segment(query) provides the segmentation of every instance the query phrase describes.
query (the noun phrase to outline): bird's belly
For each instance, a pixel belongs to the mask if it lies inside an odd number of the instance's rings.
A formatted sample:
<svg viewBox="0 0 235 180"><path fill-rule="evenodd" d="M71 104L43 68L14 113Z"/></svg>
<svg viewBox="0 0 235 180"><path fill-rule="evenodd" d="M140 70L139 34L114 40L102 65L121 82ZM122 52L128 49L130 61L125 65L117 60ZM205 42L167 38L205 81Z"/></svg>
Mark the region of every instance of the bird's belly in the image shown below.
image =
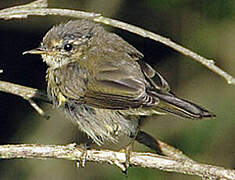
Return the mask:
<svg viewBox="0 0 235 180"><path fill-rule="evenodd" d="M124 115L119 112L114 110L95 108L89 106L84 104L80 104L72 100L68 100L61 109L64 109L67 116L73 123L79 127L79 129L86 133L90 137L99 145L106 141L117 142L119 136L124 135L130 136L135 133L138 128L138 119L128 119Z"/></svg>

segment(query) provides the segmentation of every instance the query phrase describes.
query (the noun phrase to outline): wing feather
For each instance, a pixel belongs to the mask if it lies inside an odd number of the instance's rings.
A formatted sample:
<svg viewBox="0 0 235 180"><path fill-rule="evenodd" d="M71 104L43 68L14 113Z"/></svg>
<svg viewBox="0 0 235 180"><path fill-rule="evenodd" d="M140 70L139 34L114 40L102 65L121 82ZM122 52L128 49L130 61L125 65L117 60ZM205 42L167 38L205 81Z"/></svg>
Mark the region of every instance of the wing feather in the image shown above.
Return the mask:
<svg viewBox="0 0 235 180"><path fill-rule="evenodd" d="M170 87L165 79L156 71L149 65L142 60L139 60L138 62L146 78L150 83L152 87L153 88L159 90L163 92L168 92L170 91Z"/></svg>
<svg viewBox="0 0 235 180"><path fill-rule="evenodd" d="M88 86L88 90L84 97L86 104L90 104L90 105L103 108L116 109L121 109L136 108L146 106L150 106L158 102L152 98L148 98L146 91L146 86L148 83L146 80L138 63L134 61L129 62L120 60L120 61L107 62L104 64L100 64L95 73L93 78L89 81Z"/></svg>
<svg viewBox="0 0 235 180"><path fill-rule="evenodd" d="M121 61L116 61L108 62L101 64L90 74L76 62L71 63L65 67L61 68L57 70L57 74L60 74L60 79L57 79L61 92L68 98L77 100L92 106L100 108L115 109L119 110L124 109L155 106L159 103L159 98L153 96L147 92L147 89L165 90L169 87L165 80L153 69L147 64L144 64L144 62L134 61ZM66 74L66 76L61 76L62 74Z"/></svg>

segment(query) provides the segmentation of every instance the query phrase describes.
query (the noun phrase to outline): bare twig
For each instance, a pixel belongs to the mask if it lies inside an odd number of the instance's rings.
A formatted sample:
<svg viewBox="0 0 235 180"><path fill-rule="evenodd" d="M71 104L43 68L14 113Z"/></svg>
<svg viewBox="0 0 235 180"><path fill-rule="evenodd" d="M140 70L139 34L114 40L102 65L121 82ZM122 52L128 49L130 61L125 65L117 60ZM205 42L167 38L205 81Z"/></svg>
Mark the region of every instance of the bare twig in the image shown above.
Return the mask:
<svg viewBox="0 0 235 180"><path fill-rule="evenodd" d="M31 88L19 85L18 85L11 83L3 81L0 81L0 91L12 94L19 96L28 101L33 108L41 115L47 118L48 120L48 117L43 111L33 100L34 99L39 99L46 102L50 102L46 95L38 90L36 89Z"/></svg>
<svg viewBox="0 0 235 180"><path fill-rule="evenodd" d="M27 8L31 9L30 8L36 9L34 8L47 8L48 6L47 0L37 0L35 1L34 1L30 3L23 5L16 6L8 8L1 10L3 12L10 12L16 10L29 9Z"/></svg>
<svg viewBox="0 0 235 180"><path fill-rule="evenodd" d="M131 152L130 157L130 165L144 167L162 169L166 171L176 172L181 173L200 176L200 177L214 179L220 179L235 180L235 171L233 170L225 169L221 167L203 164L198 163L194 161L191 161L161 156L156 154L148 153ZM3 159L28 158L45 159L54 158L52 159L80 160L82 157L85 150L75 147L75 144L63 145L48 145L26 144L21 145L4 145L0 146L0 158ZM93 149L86 151L86 160L92 162L107 163L115 165L124 170L124 164L126 160L126 156L124 152L120 152L105 150L97 150Z"/></svg>
<svg viewBox="0 0 235 180"><path fill-rule="evenodd" d="M158 139L156 140L160 148L162 153L168 157L170 157L176 159L181 159L189 161L193 161L193 160L184 154L183 153L183 152L178 149L174 148L176 147L170 146L170 145L166 143L161 141L161 140Z"/></svg>
<svg viewBox="0 0 235 180"><path fill-rule="evenodd" d="M53 15L64 16L78 18L93 18L101 16L100 14L92 13L81 11L72 10L66 9L57 9L47 8L47 0L40 0L24 5L13 7L1 10L0 11L0 18L3 19L7 20L15 18L19 19L23 18L27 18L30 15L36 15L40 16ZM42 2L43 6L41 4Z"/></svg>
<svg viewBox="0 0 235 180"><path fill-rule="evenodd" d="M33 88L27 87L20 85L15 84L4 81L0 81L0 91L16 95L21 97L27 100L30 99L34 98L42 100L46 102L49 102L49 100L45 94L46 93L41 92L38 90Z"/></svg>
<svg viewBox="0 0 235 180"><path fill-rule="evenodd" d="M164 44L170 47L184 55L188 56L197 61L222 77L230 84L235 84L235 78L233 77L217 66L216 66L214 61L207 59L188 49L174 42L169 39L154 33L132 25L116 20L101 16L100 14L92 13L85 12L65 9L61 9L45 8L47 0L39 0L29 4L12 8L5 9L0 11L0 18L4 19L21 18L26 18L30 15L37 15L41 16L52 15L65 16L73 18L84 18L92 20L96 22L102 23L125 30L156 41ZM42 7L37 5L39 1L44 2Z"/></svg>
<svg viewBox="0 0 235 180"><path fill-rule="evenodd" d="M49 119L49 116L47 115L46 114L37 104L33 99L28 99L28 101L30 104L37 112L39 114L47 119Z"/></svg>

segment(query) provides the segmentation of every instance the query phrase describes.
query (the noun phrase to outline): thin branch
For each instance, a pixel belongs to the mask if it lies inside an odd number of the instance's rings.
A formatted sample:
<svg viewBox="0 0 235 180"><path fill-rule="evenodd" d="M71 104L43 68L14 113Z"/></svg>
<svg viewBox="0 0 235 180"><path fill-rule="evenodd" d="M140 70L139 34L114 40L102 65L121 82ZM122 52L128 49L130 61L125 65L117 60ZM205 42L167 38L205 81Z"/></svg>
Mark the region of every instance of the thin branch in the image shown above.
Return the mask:
<svg viewBox="0 0 235 180"><path fill-rule="evenodd" d="M19 85L4 81L0 81L0 91L16 95L21 97L27 100L32 98L39 99L46 102L50 102L46 94L36 89L20 85Z"/></svg>
<svg viewBox="0 0 235 180"><path fill-rule="evenodd" d="M15 84L3 81L0 81L0 91L16 95L21 97L29 102L30 104L39 114L43 116L47 119L50 118L44 112L33 100L34 99L39 99L45 102L51 103L50 102L46 94L36 89L31 88L20 85Z"/></svg>
<svg viewBox="0 0 235 180"><path fill-rule="evenodd" d="M2 19L9 20L15 18L17 19L26 18L30 15L44 16L49 15L65 16L73 18L82 18L80 19L86 18L90 19L101 16L100 14L92 13L88 12L80 11L65 9L57 9L47 8L47 1L45 0L40 0L24 5L13 7L1 10L0 11L0 18ZM40 2L43 2L43 8L40 4Z"/></svg>
<svg viewBox="0 0 235 180"><path fill-rule="evenodd" d="M46 114L37 104L33 99L28 99L28 101L30 104L37 112L39 114L47 119L49 119L49 116L47 115Z"/></svg>
<svg viewBox="0 0 235 180"><path fill-rule="evenodd" d="M150 153L130 152L130 165L150 168L163 169L166 171L175 172L186 174L195 175L205 178L216 179L220 179L235 180L235 171L233 170L225 169L221 167L198 163L194 161L183 160L166 157ZM85 151L75 146L75 144L63 145L48 145L26 144L22 145L4 145L0 146L0 158L3 159L29 158L43 159L47 159L51 158L54 159L77 160L81 160ZM86 161L104 163L108 163L112 165L116 165L123 170L125 170L124 164L126 160L126 156L124 152L120 152L105 150L97 150L93 149L86 151Z"/></svg>
<svg viewBox="0 0 235 180"><path fill-rule="evenodd" d="M31 8L35 9L40 8L47 8L48 6L47 0L38 0L34 1L30 3L22 5L12 7L1 10L3 12L10 12L15 10L19 10L29 8L29 9Z"/></svg>
<svg viewBox="0 0 235 180"><path fill-rule="evenodd" d="M73 18L84 18L88 19L111 26L119 28L139 35L156 41L166 45L186 56L188 56L197 61L212 71L216 73L222 77L230 84L235 84L235 78L233 77L217 66L216 66L214 61L203 57L196 53L174 42L169 39L162 36L154 33L132 25L116 20L101 16L100 14L86 12L82 11L78 11L65 9L61 9L45 8L47 0L39 0L29 4L12 8L4 9L0 11L0 18L5 19L22 18L26 18L30 15L36 15L43 16L50 15L65 16ZM43 2L43 6L37 6L39 1Z"/></svg>
<svg viewBox="0 0 235 180"><path fill-rule="evenodd" d="M192 159L187 156L188 155L183 154L183 152L178 149L174 148L176 147L170 146L170 145L166 143L161 141L162 140L157 139L157 141L156 139L157 143L159 146L161 150L162 154L167 155L165 156L170 157L176 159L181 159L189 161L193 161Z"/></svg>

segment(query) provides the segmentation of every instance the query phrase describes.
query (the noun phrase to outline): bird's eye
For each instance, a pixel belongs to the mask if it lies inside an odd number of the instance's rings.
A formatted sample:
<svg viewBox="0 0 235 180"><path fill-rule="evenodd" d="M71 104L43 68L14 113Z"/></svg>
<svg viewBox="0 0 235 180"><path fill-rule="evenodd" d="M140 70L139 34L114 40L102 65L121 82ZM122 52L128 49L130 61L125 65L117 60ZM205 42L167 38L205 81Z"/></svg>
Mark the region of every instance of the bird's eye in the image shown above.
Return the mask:
<svg viewBox="0 0 235 180"><path fill-rule="evenodd" d="M73 45L71 44L65 44L64 46L64 50L67 51L71 51L73 47Z"/></svg>

